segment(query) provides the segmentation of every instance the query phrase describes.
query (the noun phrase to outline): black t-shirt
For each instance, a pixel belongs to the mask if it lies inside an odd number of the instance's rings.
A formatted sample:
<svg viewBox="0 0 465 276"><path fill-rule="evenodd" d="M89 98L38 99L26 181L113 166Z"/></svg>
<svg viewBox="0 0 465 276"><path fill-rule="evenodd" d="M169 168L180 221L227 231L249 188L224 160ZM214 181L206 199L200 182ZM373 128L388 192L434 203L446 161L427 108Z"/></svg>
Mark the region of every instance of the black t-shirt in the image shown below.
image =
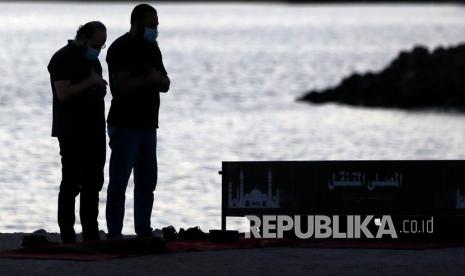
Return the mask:
<svg viewBox="0 0 465 276"><path fill-rule="evenodd" d="M92 135L97 132L105 132L105 114L104 97L106 92L104 89L98 90L93 89L71 98L63 102L58 99L54 83L55 81L68 80L73 84L78 83L86 79L90 76L92 67L97 74L102 75L102 68L99 60L91 61L84 56L84 49L77 46L70 39L67 45L57 51L52 57L48 65L53 96L53 113L52 136L59 137L66 135Z"/></svg>
<svg viewBox="0 0 465 276"><path fill-rule="evenodd" d="M162 55L157 43L150 43L141 38L132 37L128 32L114 41L108 49L106 60L108 64L110 79L110 87L112 95L112 100L107 121L109 126L122 127L141 129L154 129L158 128L158 117L160 102L159 92L151 88L141 88L136 91L130 91L125 94L121 94L115 86L112 77L113 73L125 71L130 73L130 77L141 77L150 73L153 69L158 70L162 74L167 75L162 59Z"/></svg>

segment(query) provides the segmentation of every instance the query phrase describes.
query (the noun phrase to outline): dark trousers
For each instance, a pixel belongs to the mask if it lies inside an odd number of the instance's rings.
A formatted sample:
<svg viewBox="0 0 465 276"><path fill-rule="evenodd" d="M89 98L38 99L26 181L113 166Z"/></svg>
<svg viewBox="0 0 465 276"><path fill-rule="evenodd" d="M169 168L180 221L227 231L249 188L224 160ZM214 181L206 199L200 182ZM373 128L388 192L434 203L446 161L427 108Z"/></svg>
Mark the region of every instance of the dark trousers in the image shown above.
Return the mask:
<svg viewBox="0 0 465 276"><path fill-rule="evenodd" d="M99 192L103 186L104 176L104 169L106 150L106 137L105 130L96 134L76 135L64 135L58 138L60 149L62 168L62 179L58 199L58 220L62 241L67 243L76 241L76 234L74 230L75 218L75 198L80 193L80 216L84 241L91 240L98 240L99 234L98 222L97 220L98 214Z"/></svg>
<svg viewBox="0 0 465 276"><path fill-rule="evenodd" d="M154 200L154 191L156 187L158 175L156 151L157 141L157 135L156 130L143 130L114 127L109 127L108 132L110 140L111 155L109 169L110 178L107 193L106 215L108 231L108 235L116 237L121 236L125 211L125 195L128 181L132 171L134 175L134 219L135 231L138 236L146 236L152 234L151 221L151 217Z"/></svg>

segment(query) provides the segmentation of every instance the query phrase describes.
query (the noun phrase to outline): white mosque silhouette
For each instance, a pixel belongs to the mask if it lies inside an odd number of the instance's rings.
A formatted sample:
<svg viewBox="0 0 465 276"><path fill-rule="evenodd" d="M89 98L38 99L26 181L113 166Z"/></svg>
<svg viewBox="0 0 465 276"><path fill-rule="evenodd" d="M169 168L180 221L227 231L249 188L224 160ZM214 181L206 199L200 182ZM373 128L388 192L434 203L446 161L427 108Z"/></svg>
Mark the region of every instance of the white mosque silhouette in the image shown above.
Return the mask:
<svg viewBox="0 0 465 276"><path fill-rule="evenodd" d="M272 189L272 174L270 169L268 169L268 189L267 193L261 192L258 188L254 188L250 193L244 194L244 177L242 169L240 171L240 186L236 190L236 197L233 199L232 184L229 180L229 192L228 196L229 208L279 208L279 189L276 189L276 195L273 196Z"/></svg>

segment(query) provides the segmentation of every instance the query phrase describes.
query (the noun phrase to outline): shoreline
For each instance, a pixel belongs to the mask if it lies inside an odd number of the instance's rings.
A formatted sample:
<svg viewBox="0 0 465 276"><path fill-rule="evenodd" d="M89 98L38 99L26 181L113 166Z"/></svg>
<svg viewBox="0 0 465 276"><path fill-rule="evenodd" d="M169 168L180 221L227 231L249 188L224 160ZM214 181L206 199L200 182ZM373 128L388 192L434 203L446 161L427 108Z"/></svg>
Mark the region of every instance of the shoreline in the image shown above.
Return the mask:
<svg viewBox="0 0 465 276"><path fill-rule="evenodd" d="M171 254L153 255L101 261L91 261L87 262L77 261L23 259L0 259L0 275L19 275L58 275L64 272L73 275L88 273L123 275L130 273L169 275L168 274L222 274L256 273L274 275L279 274L303 275L310 273L319 275L332 274L339 274L370 275L376 274L391 275L400 273L445 275L460 274L465 270L465 247L457 248L421 250L354 249L292 248L288 247L271 247L265 248L176 253ZM0 233L0 250L14 249L24 235L30 233ZM48 233L49 238L58 237L58 233Z"/></svg>

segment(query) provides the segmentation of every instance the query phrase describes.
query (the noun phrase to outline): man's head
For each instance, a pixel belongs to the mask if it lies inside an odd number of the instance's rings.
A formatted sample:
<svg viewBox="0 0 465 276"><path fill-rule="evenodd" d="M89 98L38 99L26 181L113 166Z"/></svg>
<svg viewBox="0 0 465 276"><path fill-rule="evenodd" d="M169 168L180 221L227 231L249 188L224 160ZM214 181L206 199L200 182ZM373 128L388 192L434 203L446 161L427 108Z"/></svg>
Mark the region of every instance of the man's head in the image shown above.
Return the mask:
<svg viewBox="0 0 465 276"><path fill-rule="evenodd" d="M79 27L79 28L76 34L76 43L81 46L87 48L86 56L90 59L96 59L101 49L105 47L105 43L107 38L106 28L104 24L98 21L91 21Z"/></svg>
<svg viewBox="0 0 465 276"><path fill-rule="evenodd" d="M151 6L147 4L138 4L133 10L131 14L131 28L132 32L138 36L145 36L149 40L153 39L154 41L156 38L157 28L159 23L158 21L158 17L156 9Z"/></svg>

